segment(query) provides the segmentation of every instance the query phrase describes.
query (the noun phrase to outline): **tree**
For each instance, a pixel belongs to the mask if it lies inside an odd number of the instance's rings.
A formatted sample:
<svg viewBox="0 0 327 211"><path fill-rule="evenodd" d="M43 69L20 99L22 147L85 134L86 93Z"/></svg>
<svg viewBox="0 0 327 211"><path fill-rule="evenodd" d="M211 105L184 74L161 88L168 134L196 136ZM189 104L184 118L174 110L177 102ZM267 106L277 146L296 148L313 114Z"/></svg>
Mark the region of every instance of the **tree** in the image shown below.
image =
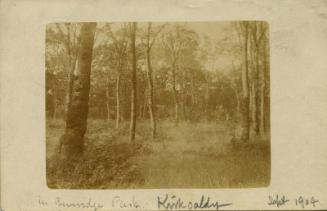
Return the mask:
<svg viewBox="0 0 327 211"><path fill-rule="evenodd" d="M263 34L261 30L260 31L260 26L258 22L254 20L249 26L250 31L252 36L251 35L252 41L251 50L253 66L255 71L253 74L253 82L252 80L253 88L253 114L254 112L253 118L254 130L255 134L259 134L259 133L260 117L259 119L260 114L259 109L260 105L260 97L261 97L260 93L262 90L259 86L259 80L261 79L262 71L260 68L259 62L260 56L260 45L262 40Z"/></svg>
<svg viewBox="0 0 327 211"><path fill-rule="evenodd" d="M116 70L116 128L119 128L119 124L121 119L121 80L123 72L123 69L126 64L127 49L128 43L127 28L124 24L118 31L116 36L112 30L110 25L107 25L108 34L112 39L112 48L110 48L110 53L112 56L114 62L114 66Z"/></svg>
<svg viewBox="0 0 327 211"><path fill-rule="evenodd" d="M182 86L177 80L178 74L181 70L181 66L180 61L183 54L189 53L193 47L193 43L195 43L195 37L194 39L195 34L193 31L188 29L184 26L179 24L174 24L170 30L166 32L163 36L162 41L163 48L165 52L165 56L171 68L171 75L172 79L171 83L173 92L175 109L175 125L177 125L179 121L180 117L180 93Z"/></svg>
<svg viewBox="0 0 327 211"><path fill-rule="evenodd" d="M131 47L132 59L132 74L131 81L132 85L131 102L131 115L130 130L130 134L129 139L130 143L135 144L135 138L136 120L136 116L137 96L137 92L136 88L137 83L136 72L136 49L135 45L136 35L136 30L137 26L136 22L132 22L130 28L130 38L131 44L130 42Z"/></svg>
<svg viewBox="0 0 327 211"><path fill-rule="evenodd" d="M175 25L175 30L173 30L167 33L163 38L163 42L162 42L167 55L168 59L171 64L172 82L172 86L174 98L175 110L175 123L177 126L179 119L179 104L178 91L176 85L176 68L182 45L182 43L177 41L177 36L179 35L178 31L179 27Z"/></svg>
<svg viewBox="0 0 327 211"><path fill-rule="evenodd" d="M204 40L203 47L201 51L201 57L202 61L206 63L206 69L207 69L205 73L206 82L205 87L204 108L204 112L206 116L206 119L209 120L209 107L210 89L210 85L211 77L210 72L213 72L218 52L218 48L210 42L210 39L206 36L205 35Z"/></svg>
<svg viewBox="0 0 327 211"><path fill-rule="evenodd" d="M255 70L252 75L253 75L252 83L253 89L252 96L253 94L252 100L253 99L252 107L253 119L252 117L254 132L254 134L264 136L265 108L265 75L266 69L265 65L265 61L259 61L261 60L265 60L266 49L265 42L266 26L264 22L254 21L249 24L249 28L251 35L251 47L250 51L252 55L251 60L252 58L253 68L251 69Z"/></svg>
<svg viewBox="0 0 327 211"><path fill-rule="evenodd" d="M260 107L260 117L259 134L264 137L266 130L266 124L267 120L266 116L270 117L269 116L269 106L267 110L267 105L269 105L266 99L267 99L266 95L267 91L267 82L269 82L269 79L267 80L269 73L267 65L268 61L268 56L267 52L269 51L269 46L267 30L268 26L266 22L261 22L261 27L263 39L262 41L263 45L262 44L263 56L263 68L261 80L261 91L260 100L261 98Z"/></svg>
<svg viewBox="0 0 327 211"><path fill-rule="evenodd" d="M249 141L249 132L250 128L249 119L250 108L249 97L249 92L248 65L248 41L249 27L249 23L246 21L240 23L241 30L243 37L243 43L244 47L243 52L244 53L243 58L242 82L242 111L242 132L241 139L245 142Z"/></svg>
<svg viewBox="0 0 327 211"><path fill-rule="evenodd" d="M154 99L153 94L154 96L153 79L153 73L151 59L151 50L156 40L156 37L165 26L166 25L163 25L155 32L152 31L152 23L150 22L147 27L146 40L146 55L147 71L147 75L148 93L149 91L148 99L150 122L152 133L152 137L155 138L156 134L156 125L155 108Z"/></svg>
<svg viewBox="0 0 327 211"><path fill-rule="evenodd" d="M72 77L70 78L72 86L71 99L71 105L68 109L66 121L66 126L65 133L61 140L61 146L64 157L75 158L83 154L84 142L84 135L87 129L88 103L89 99L90 83L90 79L92 58L94 38L96 23L84 23L81 28L80 37L80 51L77 58L77 63Z"/></svg>
<svg viewBox="0 0 327 211"><path fill-rule="evenodd" d="M252 134L258 138L262 138L265 136L266 124L269 124L269 104L267 103L269 100L269 89L267 89L269 81L269 74L268 67L269 59L267 55L269 50L267 34L267 25L265 22L255 21L251 22L245 21L235 25L241 42L243 55L242 68L242 107L241 111L242 115L242 125L243 131L242 140L249 140L250 128L254 129Z"/></svg>
<svg viewBox="0 0 327 211"><path fill-rule="evenodd" d="M98 42L96 46L95 46L93 50L92 69L92 73L90 91L89 107L91 108L89 113L89 117L106 118L109 124L110 116L111 104L112 100L110 98L112 94L114 89L112 81L114 80L115 74L114 68L112 64L112 56L108 53L107 44L103 42L101 43ZM96 33L99 38L102 29L97 27Z"/></svg>

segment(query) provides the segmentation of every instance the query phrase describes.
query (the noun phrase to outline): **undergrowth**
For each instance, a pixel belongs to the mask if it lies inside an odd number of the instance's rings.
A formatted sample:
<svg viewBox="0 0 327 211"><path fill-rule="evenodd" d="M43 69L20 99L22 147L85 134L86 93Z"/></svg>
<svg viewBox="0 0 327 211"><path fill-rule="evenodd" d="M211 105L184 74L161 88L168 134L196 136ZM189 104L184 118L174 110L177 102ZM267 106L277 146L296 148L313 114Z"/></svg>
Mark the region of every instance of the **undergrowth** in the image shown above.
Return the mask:
<svg viewBox="0 0 327 211"><path fill-rule="evenodd" d="M123 125L119 130L113 130L108 134L107 127L104 122L98 122L90 121L88 133L86 134L85 143L83 156L74 160L76 161L67 160L61 157L57 152L58 151L56 147L48 147L47 151L52 150L56 151L52 157L47 158L47 182L49 188L78 189L91 189L112 188L132 188L137 184L143 183L143 178L141 173L138 168L138 164L133 161L135 157L148 152L147 145L146 144L138 143L136 145L132 145L127 142L127 137L122 138L121 135L126 133L127 125ZM55 128L64 126L58 122L52 122L47 128ZM121 137L119 141L117 141L117 136ZM56 138L60 137L60 133Z"/></svg>
<svg viewBox="0 0 327 211"><path fill-rule="evenodd" d="M270 142L268 138L264 139L256 138L247 143L231 142L232 134L231 129L233 125L211 122L196 123L192 122L182 122L177 126L168 121L163 121L158 124L158 134L156 139L152 140L148 121L139 121L137 125L135 146L130 145L128 141L129 122L122 122L119 129L115 129L115 123L102 120L88 120L88 131L85 136L85 150L83 156L74 161L61 159L57 152L59 137L64 133L64 122L59 120L52 120L47 122L47 183L50 188L77 189L140 188L237 188L260 187L269 185L270 179Z"/></svg>

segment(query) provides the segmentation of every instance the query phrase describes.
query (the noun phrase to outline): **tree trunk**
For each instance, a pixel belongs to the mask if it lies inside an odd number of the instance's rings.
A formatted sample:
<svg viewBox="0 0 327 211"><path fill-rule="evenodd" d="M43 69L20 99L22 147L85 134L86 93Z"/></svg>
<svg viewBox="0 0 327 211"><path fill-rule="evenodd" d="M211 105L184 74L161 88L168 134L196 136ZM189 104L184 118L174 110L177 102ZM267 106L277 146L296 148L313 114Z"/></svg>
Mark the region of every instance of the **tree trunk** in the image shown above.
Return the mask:
<svg viewBox="0 0 327 211"><path fill-rule="evenodd" d="M237 105L236 103L237 107L236 108L237 113L241 112L240 111L240 99L239 94L237 89L236 88L234 89L236 100Z"/></svg>
<svg viewBox="0 0 327 211"><path fill-rule="evenodd" d="M136 24L137 23L133 22L131 28L131 41L132 61L132 81L131 79L132 85L131 104L131 115L130 130L130 134L129 139L130 143L135 144L135 139L136 119L136 112L137 100L136 79L137 81L136 74L136 51L135 47L136 31Z"/></svg>
<svg viewBox="0 0 327 211"><path fill-rule="evenodd" d="M265 114L264 110L265 106L265 83L263 80L261 85L260 100L260 118L259 133L261 137L263 137L265 132L264 130L265 126L264 127L265 119Z"/></svg>
<svg viewBox="0 0 327 211"><path fill-rule="evenodd" d="M265 45L266 45L264 53L265 55L264 65L265 67L265 87L266 85L265 94L265 127L264 129L266 133L270 128L271 124L270 120L271 121L270 99L270 57L269 59L270 52L269 54L270 48L269 43L266 39L265 41Z"/></svg>
<svg viewBox="0 0 327 211"><path fill-rule="evenodd" d="M130 120L130 118L131 110L130 112L131 106L131 100L130 95L131 97L131 91L128 86L131 83L124 81L121 80L121 84L122 86L120 89L120 93L119 91L121 101L120 102L120 121ZM137 109L136 112L137 114ZM128 70L130 70L129 68Z"/></svg>
<svg viewBox="0 0 327 211"><path fill-rule="evenodd" d="M244 65L242 73L242 123L242 132L241 139L245 142L249 141L249 90L248 71L248 24L246 21L243 26L244 26L244 49L243 63Z"/></svg>
<svg viewBox="0 0 327 211"><path fill-rule="evenodd" d="M154 107L153 90L153 81L151 59L150 50L149 47L146 53L147 67L148 65L147 77L149 94L148 99L149 111L150 121L150 125L152 133L152 138L155 138L156 134L156 123Z"/></svg>
<svg viewBox="0 0 327 211"><path fill-rule="evenodd" d="M256 57L255 55L256 62L255 60L256 71L255 86L256 87L255 94L255 103L256 111L255 116L256 124L254 130L255 128L255 134L257 135L259 134L260 118L260 113L259 109L260 105L260 91L259 82L260 78L259 55L259 47L257 41L255 43L256 52L255 53Z"/></svg>
<svg viewBox="0 0 327 211"><path fill-rule="evenodd" d="M107 115L107 119L108 123L109 123L111 119L110 114L110 89L109 82L108 82L106 90L106 101Z"/></svg>
<svg viewBox="0 0 327 211"><path fill-rule="evenodd" d="M173 82L172 80L173 86L173 91L175 107L175 125L178 125L179 119L179 104L178 93L176 89L176 63L174 60L173 64L172 71Z"/></svg>
<svg viewBox="0 0 327 211"><path fill-rule="evenodd" d="M145 119L146 117L146 112L148 109L147 110L148 107L147 96L144 96L143 102L142 113L142 117L140 118Z"/></svg>
<svg viewBox="0 0 327 211"><path fill-rule="evenodd" d="M267 66L266 55L267 57L266 50L266 40L264 40L263 43L263 69L261 81L261 94L260 113L260 122L259 133L262 138L265 134L266 120L265 115L266 117L265 107L266 109L266 103L267 103L265 99L266 97L266 78Z"/></svg>
<svg viewBox="0 0 327 211"><path fill-rule="evenodd" d="M120 72L117 73L116 84L116 129L120 128L119 127L120 119Z"/></svg>
<svg viewBox="0 0 327 211"><path fill-rule="evenodd" d="M209 121L209 105L210 89L209 78L209 74L207 74L206 79L206 86L205 101L205 110L206 120Z"/></svg>
<svg viewBox="0 0 327 211"><path fill-rule="evenodd" d="M186 69L184 69L184 71L182 73L183 76L181 88L181 107L183 116L181 117L185 120L189 119L188 118L187 111L187 100L186 83Z"/></svg>
<svg viewBox="0 0 327 211"><path fill-rule="evenodd" d="M193 120L195 116L194 113L195 108L196 110L197 103L195 93L194 77L193 73L192 75L191 82L191 105L190 114L191 114L190 116L192 119Z"/></svg>
<svg viewBox="0 0 327 211"><path fill-rule="evenodd" d="M147 109L147 103L148 105L147 98L145 91L146 91L144 88L143 92L143 94L144 92L143 97L140 97L138 102L139 102L138 106L139 106L138 110L139 110L138 114L138 118L140 119L144 119L145 118L145 114ZM142 93L141 91L140 93Z"/></svg>
<svg viewBox="0 0 327 211"><path fill-rule="evenodd" d="M250 111L251 115L252 129L253 134L257 134L258 121L257 118L258 111L257 102L258 97L257 96L257 91L255 79L252 83L250 95L250 103L251 107Z"/></svg>
<svg viewBox="0 0 327 211"><path fill-rule="evenodd" d="M81 46L80 52L77 59L78 64L74 73L74 77L71 78L72 82L71 104L68 110L66 122L66 128L62 144L61 142L61 146L63 150L63 156L71 158L79 158L83 154L84 144L84 135L87 129L88 103L89 99L90 81L91 68L93 48L94 38L96 23L86 23L81 26L80 41Z"/></svg>

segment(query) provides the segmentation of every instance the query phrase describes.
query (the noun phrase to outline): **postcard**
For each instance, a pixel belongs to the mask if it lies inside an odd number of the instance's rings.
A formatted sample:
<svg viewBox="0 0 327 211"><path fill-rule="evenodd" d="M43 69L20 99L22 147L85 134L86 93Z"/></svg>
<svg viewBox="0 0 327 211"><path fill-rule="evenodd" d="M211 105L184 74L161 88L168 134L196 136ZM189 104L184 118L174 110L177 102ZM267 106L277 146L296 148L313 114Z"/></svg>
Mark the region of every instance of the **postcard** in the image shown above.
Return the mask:
<svg viewBox="0 0 327 211"><path fill-rule="evenodd" d="M327 144L326 139L327 69L327 5L326 1L197 1L193 0L175 1L60 1L44 2L36 0L30 2L18 1L1 1L0 59L1 65L1 197L0 210L57 211L71 210L86 211L135 210L313 210L327 209Z"/></svg>

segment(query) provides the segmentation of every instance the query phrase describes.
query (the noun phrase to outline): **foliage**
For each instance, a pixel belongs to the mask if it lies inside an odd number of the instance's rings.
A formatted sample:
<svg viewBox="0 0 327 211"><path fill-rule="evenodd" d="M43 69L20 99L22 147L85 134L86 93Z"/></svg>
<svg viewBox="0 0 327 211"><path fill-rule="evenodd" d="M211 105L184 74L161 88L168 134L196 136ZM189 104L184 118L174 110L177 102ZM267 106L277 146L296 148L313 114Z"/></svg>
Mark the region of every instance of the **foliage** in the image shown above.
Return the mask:
<svg viewBox="0 0 327 211"><path fill-rule="evenodd" d="M267 23L260 21L226 22L213 37L195 27L200 23L138 23L135 33L135 48L131 48L132 29L130 23L97 23L92 57L82 58L79 53L84 49L80 47L80 23L57 23L48 25L46 31L45 67L46 87L47 182L50 188L105 188L202 187L241 187L268 186L270 178L270 146L269 141L270 113L269 36ZM78 91L80 85L90 84L89 96L83 96L85 111L76 114L87 114L87 132L84 138L84 150L83 156L68 160L59 155L59 137L67 132L65 128L66 111L70 109L71 89L78 78L75 74L77 57L79 62L85 59L92 59L90 76L82 77L84 81L73 87ZM134 133L129 131L129 121L135 112L137 127ZM157 131L156 136L152 135L150 119L155 116ZM128 133L135 135L135 146L129 143ZM131 95L137 89L136 101ZM149 114L152 107L154 115ZM149 78L153 79L153 86L150 82ZM242 138L246 131L246 139Z"/></svg>
<svg viewBox="0 0 327 211"><path fill-rule="evenodd" d="M117 188L151 188L155 187L168 188L210 188L268 186L270 179L270 154L269 143L261 140L246 144L230 142L233 125L224 123L199 123L181 122L177 130L170 121L161 121L158 128L159 135L156 141L151 140L149 127L147 122L140 122L136 135L138 142L136 149L132 150L127 141L128 124L123 123L121 129L107 129L108 125L106 121L100 120L91 120L87 123L89 127L87 135L86 150L84 157L80 158L75 162L61 160L55 151L58 143L58 135L63 127L64 121L50 120L47 126L47 155L51 155L47 159L47 183L50 188L63 188L67 189L76 188L80 189ZM109 126L113 126L115 122L110 122Z"/></svg>
<svg viewBox="0 0 327 211"><path fill-rule="evenodd" d="M233 32L233 24L230 25L226 33L220 41L215 42L210 38L198 34L186 24L182 23L157 25L153 23L153 32L161 32L157 35L157 42L154 42L152 49L152 60L154 84L154 97L155 107L158 112L158 117L166 118L168 113L172 114L174 108L173 99L171 62L175 59L177 63L176 80L176 87L179 93L181 102L188 114L183 117L192 120L198 119L204 115L204 100L206 96L206 83L210 84L209 108L211 113L220 108L231 114L237 111L236 104L237 98L235 94L241 92L240 76L241 72L241 43L234 42L238 35ZM129 30L126 23L112 23L99 25L96 32L96 42L94 49L92 65L90 99L90 118L107 118L107 103L111 109L111 118L115 116L114 112L116 105L116 81L118 73L122 79L120 86L122 113L124 119L130 119L130 110L131 74L130 51L128 47L129 37ZM68 48L74 49L71 54L76 54L76 38L72 39L74 31L74 37L78 36L79 24L54 24L47 27L46 56L46 71L55 79L56 83L49 82L50 77L46 77L47 81L47 91L52 90L56 95L56 99L50 94L47 98L47 111L54 107L58 110L57 114L64 115L65 98L69 76L69 59ZM136 43L137 57L138 104L136 109L139 117L148 118L147 112L143 112L147 97L145 48L146 24L139 24ZM225 64L222 70L219 66L219 60L223 57L230 58L229 64ZM109 101L105 93L109 89ZM70 36L68 36L68 29L70 29ZM70 44L68 39L70 37Z"/></svg>

